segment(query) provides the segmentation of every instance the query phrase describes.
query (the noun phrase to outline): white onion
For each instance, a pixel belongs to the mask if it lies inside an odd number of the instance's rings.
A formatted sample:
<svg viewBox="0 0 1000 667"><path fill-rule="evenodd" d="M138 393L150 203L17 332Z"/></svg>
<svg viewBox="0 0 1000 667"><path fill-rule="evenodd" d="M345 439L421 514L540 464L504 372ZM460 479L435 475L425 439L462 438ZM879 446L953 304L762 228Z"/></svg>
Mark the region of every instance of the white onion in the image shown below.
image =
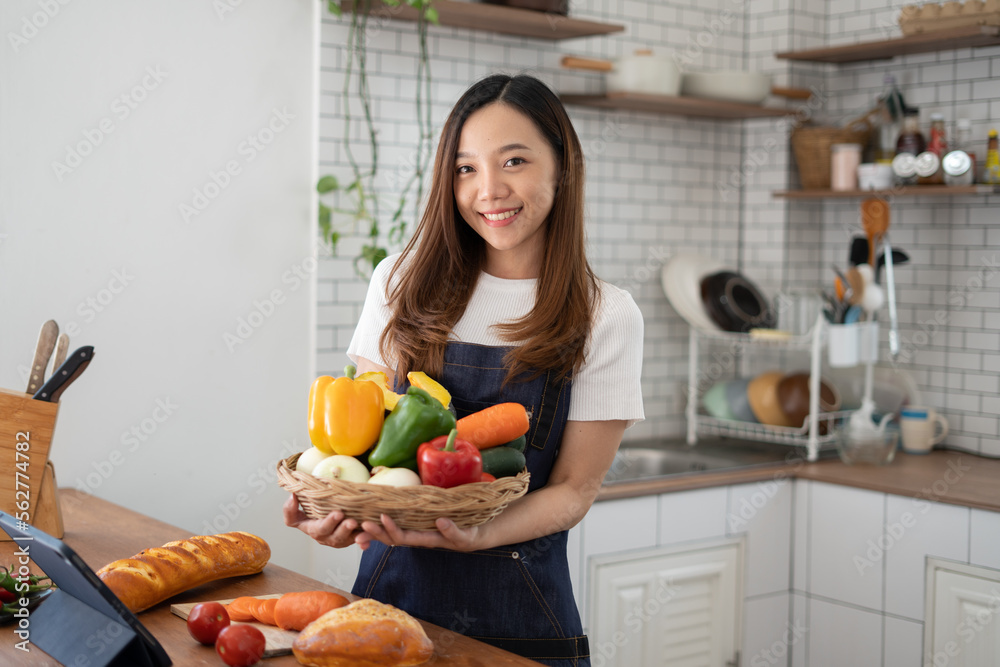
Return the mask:
<svg viewBox="0 0 1000 667"><path fill-rule="evenodd" d="M312 475L316 477L363 483L369 480L370 474L362 462L353 457L345 455L332 455L319 462L312 471Z"/></svg>
<svg viewBox="0 0 1000 667"><path fill-rule="evenodd" d="M407 468L391 468L380 466L373 469L369 483L373 484L399 487L420 485L421 481L419 475L413 471Z"/></svg>
<svg viewBox="0 0 1000 667"><path fill-rule="evenodd" d="M330 455L315 447L310 448L301 453L296 463L296 470L307 474L311 474L316 465L321 461Z"/></svg>

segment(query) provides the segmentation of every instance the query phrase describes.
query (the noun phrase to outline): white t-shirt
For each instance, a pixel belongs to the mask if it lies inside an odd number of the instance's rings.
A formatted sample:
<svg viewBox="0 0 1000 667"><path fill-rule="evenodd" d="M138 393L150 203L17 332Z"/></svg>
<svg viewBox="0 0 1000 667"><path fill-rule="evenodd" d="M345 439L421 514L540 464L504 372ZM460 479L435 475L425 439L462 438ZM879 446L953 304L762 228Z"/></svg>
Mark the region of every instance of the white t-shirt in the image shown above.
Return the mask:
<svg viewBox="0 0 1000 667"><path fill-rule="evenodd" d="M580 421L627 420L629 426L644 419L640 380L643 342L643 319L640 311L629 293L603 281L598 281L601 295L593 326L585 350L585 360L573 377L568 420ZM502 279L482 272L465 312L453 329L450 339L459 342L502 347L510 346L491 325L518 319L529 313L534 304L536 279ZM348 356L356 364L359 357L390 368L395 367L395 361L383 359L379 351L379 339L392 314L386 304L386 284L390 271L401 255L397 254L384 259L374 271L360 320L348 349Z"/></svg>

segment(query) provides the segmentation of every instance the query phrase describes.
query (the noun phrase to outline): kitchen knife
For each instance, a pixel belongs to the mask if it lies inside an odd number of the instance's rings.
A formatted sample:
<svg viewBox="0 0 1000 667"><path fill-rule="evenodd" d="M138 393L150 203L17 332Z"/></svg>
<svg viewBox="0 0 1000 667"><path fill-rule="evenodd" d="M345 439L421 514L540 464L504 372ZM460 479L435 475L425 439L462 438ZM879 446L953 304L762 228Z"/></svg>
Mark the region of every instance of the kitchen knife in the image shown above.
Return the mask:
<svg viewBox="0 0 1000 667"><path fill-rule="evenodd" d="M27 386L26 393L34 394L41 386L44 381L48 364L59 335L59 329L57 323L53 320L49 320L42 325L38 338L35 352L30 371L29 382Z"/></svg>
<svg viewBox="0 0 1000 667"><path fill-rule="evenodd" d="M85 346L75 350L61 366L56 370L45 384L34 394L33 399L51 402L57 402L62 392L84 371L91 361L93 356L93 346Z"/></svg>
<svg viewBox="0 0 1000 667"><path fill-rule="evenodd" d="M64 362L68 352L69 338L66 333L60 333L56 342L55 349L53 353L51 366L53 374Z"/></svg>

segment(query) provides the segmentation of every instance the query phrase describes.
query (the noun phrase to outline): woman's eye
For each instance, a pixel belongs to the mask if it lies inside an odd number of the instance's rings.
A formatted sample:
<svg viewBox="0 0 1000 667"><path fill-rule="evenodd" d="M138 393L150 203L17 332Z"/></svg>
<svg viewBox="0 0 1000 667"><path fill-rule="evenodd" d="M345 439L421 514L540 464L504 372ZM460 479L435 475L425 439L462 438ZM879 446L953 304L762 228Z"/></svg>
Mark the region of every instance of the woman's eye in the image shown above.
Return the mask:
<svg viewBox="0 0 1000 667"><path fill-rule="evenodd" d="M506 161L505 166L518 166L521 164L526 163L524 159L518 157L513 157Z"/></svg>
<svg viewBox="0 0 1000 667"><path fill-rule="evenodd" d="M465 174L470 173L474 170L470 166L466 165L462 165L456 169L456 173L461 174Z"/></svg>

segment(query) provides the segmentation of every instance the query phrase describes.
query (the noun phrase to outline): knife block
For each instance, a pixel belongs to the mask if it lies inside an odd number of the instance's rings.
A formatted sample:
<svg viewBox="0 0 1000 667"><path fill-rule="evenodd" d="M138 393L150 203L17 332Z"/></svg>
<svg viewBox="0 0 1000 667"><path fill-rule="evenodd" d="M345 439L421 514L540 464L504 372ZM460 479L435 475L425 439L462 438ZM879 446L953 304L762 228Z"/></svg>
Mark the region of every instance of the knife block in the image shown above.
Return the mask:
<svg viewBox="0 0 1000 667"><path fill-rule="evenodd" d="M26 522L60 538L63 534L62 520L55 482L54 469L48 459L58 411L58 403L36 400L28 393L0 388L0 510L19 518L26 512ZM0 534L0 541L11 541L7 534Z"/></svg>

